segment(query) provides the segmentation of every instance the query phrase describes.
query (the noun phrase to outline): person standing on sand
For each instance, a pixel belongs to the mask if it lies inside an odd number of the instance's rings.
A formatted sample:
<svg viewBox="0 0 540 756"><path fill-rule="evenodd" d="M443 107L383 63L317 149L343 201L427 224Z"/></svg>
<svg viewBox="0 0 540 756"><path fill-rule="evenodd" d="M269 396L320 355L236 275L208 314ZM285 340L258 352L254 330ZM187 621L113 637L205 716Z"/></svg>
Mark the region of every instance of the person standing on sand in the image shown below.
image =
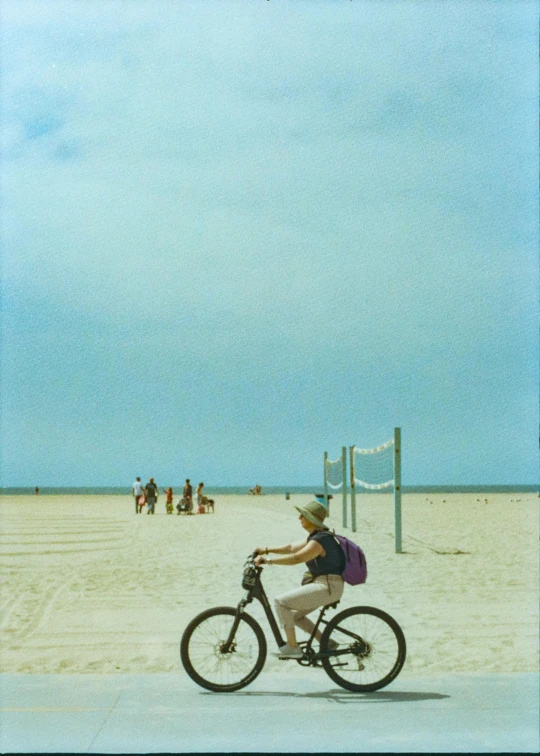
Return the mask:
<svg viewBox="0 0 540 756"><path fill-rule="evenodd" d="M136 513L140 513L139 505L139 501L140 497L144 494L144 489L140 477L137 477L133 485L132 490L135 502L135 509Z"/></svg>
<svg viewBox="0 0 540 756"><path fill-rule="evenodd" d="M203 482L200 482L196 490L197 496L198 509L198 513L205 513L206 509L205 510L207 499L203 492L204 484Z"/></svg>
<svg viewBox="0 0 540 756"><path fill-rule="evenodd" d="M155 508L158 497L158 487L155 482L153 477L151 477L145 488L145 492L147 504L148 505L147 514L155 514Z"/></svg>
<svg viewBox="0 0 540 756"><path fill-rule="evenodd" d="M166 510L167 514L171 514L173 511L173 491L172 487L167 488L169 489L163 489L163 491L166 495Z"/></svg>
<svg viewBox="0 0 540 756"><path fill-rule="evenodd" d="M185 502L186 510L186 514L191 514L193 509L193 489L189 479L186 479L185 485L183 489L183 494L182 501Z"/></svg>

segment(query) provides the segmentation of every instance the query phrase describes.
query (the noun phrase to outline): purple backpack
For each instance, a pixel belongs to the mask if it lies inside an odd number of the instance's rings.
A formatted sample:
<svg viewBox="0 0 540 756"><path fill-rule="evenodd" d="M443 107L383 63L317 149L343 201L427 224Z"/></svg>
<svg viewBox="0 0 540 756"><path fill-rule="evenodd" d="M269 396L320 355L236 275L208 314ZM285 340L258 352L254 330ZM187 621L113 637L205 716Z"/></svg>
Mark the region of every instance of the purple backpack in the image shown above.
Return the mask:
<svg viewBox="0 0 540 756"><path fill-rule="evenodd" d="M345 555L346 563L344 570L341 575L345 582L351 585L357 585L365 583L367 578L367 567L365 555L362 549L355 543L343 536L335 534L333 535L339 543Z"/></svg>

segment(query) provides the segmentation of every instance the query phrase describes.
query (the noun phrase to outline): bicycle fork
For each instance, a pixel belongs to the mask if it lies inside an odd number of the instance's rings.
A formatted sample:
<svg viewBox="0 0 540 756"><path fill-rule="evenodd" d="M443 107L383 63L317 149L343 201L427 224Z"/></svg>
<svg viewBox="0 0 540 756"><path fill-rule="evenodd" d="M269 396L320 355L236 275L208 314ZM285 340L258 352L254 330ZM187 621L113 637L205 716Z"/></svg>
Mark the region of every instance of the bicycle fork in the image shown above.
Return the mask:
<svg viewBox="0 0 540 756"><path fill-rule="evenodd" d="M258 584L253 589L249 591L246 597L241 600L237 606L236 613L227 639L222 646L222 653L229 653L234 642L235 635L239 625L241 616L247 604L251 603L254 598L258 599L262 605L274 637L279 648L286 643L282 636L280 630L273 613L268 599L262 585Z"/></svg>

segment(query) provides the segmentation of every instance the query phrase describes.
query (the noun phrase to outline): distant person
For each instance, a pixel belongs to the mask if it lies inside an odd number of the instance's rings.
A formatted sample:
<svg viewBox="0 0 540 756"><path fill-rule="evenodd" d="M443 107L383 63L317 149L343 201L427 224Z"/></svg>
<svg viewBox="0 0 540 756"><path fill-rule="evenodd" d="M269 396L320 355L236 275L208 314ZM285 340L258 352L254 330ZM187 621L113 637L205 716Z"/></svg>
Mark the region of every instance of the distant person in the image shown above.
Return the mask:
<svg viewBox="0 0 540 756"><path fill-rule="evenodd" d="M166 495L166 513L168 514L172 514L174 509L173 504L173 490L170 486L167 490L163 489L163 491Z"/></svg>
<svg viewBox="0 0 540 756"><path fill-rule="evenodd" d="M199 514L206 513L206 508L208 505L208 500L203 491L204 487L204 483L202 481L197 488L196 492L197 494L198 512Z"/></svg>
<svg viewBox="0 0 540 756"><path fill-rule="evenodd" d="M257 484L255 488L255 491L256 495L260 495L262 494L262 490L261 486Z"/></svg>
<svg viewBox="0 0 540 756"><path fill-rule="evenodd" d="M35 489L35 495L39 495L39 489L37 486Z"/></svg>
<svg viewBox="0 0 540 756"><path fill-rule="evenodd" d="M190 482L190 479L186 479L185 484L183 490L182 501L181 499L182 510L187 514L193 514L193 488Z"/></svg>
<svg viewBox="0 0 540 756"><path fill-rule="evenodd" d="M211 511L214 512L215 510L215 504L213 499L209 499L204 493L204 483L201 482L197 488L198 506L198 514L206 513Z"/></svg>
<svg viewBox="0 0 540 756"><path fill-rule="evenodd" d="M153 477L151 477L145 488L145 493L147 505L148 505L147 514L155 514L155 508L158 497L158 487L155 482Z"/></svg>
<svg viewBox="0 0 540 756"><path fill-rule="evenodd" d="M140 503L139 501L140 497L144 495L144 488L141 482L141 478L137 476L135 483L133 484L132 491L134 497L135 505L135 509L136 513L140 513L141 509L140 508Z"/></svg>

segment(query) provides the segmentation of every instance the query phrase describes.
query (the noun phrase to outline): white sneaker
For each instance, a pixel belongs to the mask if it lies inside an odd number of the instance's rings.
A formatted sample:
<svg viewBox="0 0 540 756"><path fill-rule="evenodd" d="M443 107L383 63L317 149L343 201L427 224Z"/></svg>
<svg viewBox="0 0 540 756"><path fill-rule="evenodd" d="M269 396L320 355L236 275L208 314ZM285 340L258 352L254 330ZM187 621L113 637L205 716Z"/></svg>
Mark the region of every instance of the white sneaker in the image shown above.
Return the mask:
<svg viewBox="0 0 540 756"><path fill-rule="evenodd" d="M292 647L287 644L281 646L278 652L273 652L273 655L277 656L281 659L300 659L304 656L302 650L299 646L295 647Z"/></svg>

